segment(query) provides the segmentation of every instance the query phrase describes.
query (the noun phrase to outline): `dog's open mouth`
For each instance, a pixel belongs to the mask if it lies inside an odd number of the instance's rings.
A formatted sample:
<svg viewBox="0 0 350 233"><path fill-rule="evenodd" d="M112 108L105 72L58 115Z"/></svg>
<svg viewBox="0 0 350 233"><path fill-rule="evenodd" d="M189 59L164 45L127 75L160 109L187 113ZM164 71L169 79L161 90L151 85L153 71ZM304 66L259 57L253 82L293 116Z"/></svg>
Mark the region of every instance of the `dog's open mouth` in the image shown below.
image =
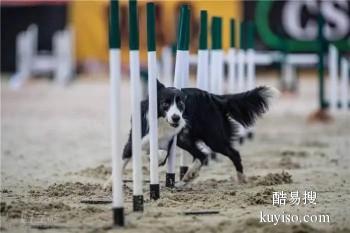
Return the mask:
<svg viewBox="0 0 350 233"><path fill-rule="evenodd" d="M179 126L179 123L170 123L171 126L175 128Z"/></svg>

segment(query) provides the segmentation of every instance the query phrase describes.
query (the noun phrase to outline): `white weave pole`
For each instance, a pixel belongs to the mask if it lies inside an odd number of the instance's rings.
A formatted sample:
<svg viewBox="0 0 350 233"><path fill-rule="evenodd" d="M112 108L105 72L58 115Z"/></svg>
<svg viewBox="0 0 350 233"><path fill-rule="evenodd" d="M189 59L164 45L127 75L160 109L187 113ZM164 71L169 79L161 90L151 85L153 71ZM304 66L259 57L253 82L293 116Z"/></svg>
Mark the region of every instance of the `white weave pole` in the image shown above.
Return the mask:
<svg viewBox="0 0 350 233"><path fill-rule="evenodd" d="M185 50L185 54L182 59L183 59L183 63L182 72L183 72L182 77L182 84L181 88L184 88L188 86L189 74L189 51L187 50ZM180 152L180 181L186 173L188 169L188 165L190 161L187 160L189 160L191 155L188 152L181 149Z"/></svg>
<svg viewBox="0 0 350 233"><path fill-rule="evenodd" d="M350 89L349 82L349 62L344 56L341 60L341 105L342 111L347 112L349 111L349 107L348 105L350 100L349 97L349 87Z"/></svg>
<svg viewBox="0 0 350 233"><path fill-rule="evenodd" d="M130 66L131 90L132 96L131 100L132 108L132 154L133 176L133 211L143 211L143 193L142 182L143 178L142 169L141 146L141 93L140 72L139 49L138 19L137 10L137 1L129 1L129 45L130 53L129 51Z"/></svg>
<svg viewBox="0 0 350 233"><path fill-rule="evenodd" d="M186 74L188 76L189 56L189 35L190 11L188 5L182 5L180 11L179 25L178 33L177 46L175 66L174 85L175 88L180 89L187 83L187 79ZM173 139L173 142L171 146L170 153L168 157L167 166L166 183L166 187L175 187L175 174L176 152L177 139L176 135ZM184 159L181 159L182 163L184 163Z"/></svg>
<svg viewBox="0 0 350 233"><path fill-rule="evenodd" d="M166 183L166 187L174 187L175 183L175 176L176 156L176 152L177 138L176 135L173 139L172 146L171 144L167 163ZM174 81L174 87L177 88L181 88L182 84L182 78L181 78L183 71L182 73L181 67L183 67L183 56L187 56L186 55L183 51L179 51L179 49L176 53Z"/></svg>
<svg viewBox="0 0 350 233"><path fill-rule="evenodd" d="M330 111L334 113L337 109L338 101L338 92L337 94L338 86L338 53L337 49L334 45L330 45L329 48L329 58L328 56L329 62L329 74L330 82L329 97Z"/></svg>
<svg viewBox="0 0 350 233"><path fill-rule="evenodd" d="M148 54L148 83L149 105L148 114L149 126L150 148L150 198L154 200L159 199L160 195L159 181L158 162L158 122L157 99L157 66L156 41L155 18L155 8L154 3L149 2L151 3L147 3L147 32Z"/></svg>
<svg viewBox="0 0 350 233"><path fill-rule="evenodd" d="M173 82L172 75L173 77L173 66L172 68L173 61L172 54L172 50L170 46L166 46L162 48L161 54L162 68L163 76L163 80L166 86L172 86Z"/></svg>
<svg viewBox="0 0 350 233"><path fill-rule="evenodd" d="M110 0L109 29L109 57L110 79L110 115L111 137L111 146L112 168L112 198L113 220L114 225L119 226L124 226L124 210L123 195L122 166L121 121L121 100L120 96L121 90L121 70L120 47L119 13L119 5L118 1Z"/></svg>

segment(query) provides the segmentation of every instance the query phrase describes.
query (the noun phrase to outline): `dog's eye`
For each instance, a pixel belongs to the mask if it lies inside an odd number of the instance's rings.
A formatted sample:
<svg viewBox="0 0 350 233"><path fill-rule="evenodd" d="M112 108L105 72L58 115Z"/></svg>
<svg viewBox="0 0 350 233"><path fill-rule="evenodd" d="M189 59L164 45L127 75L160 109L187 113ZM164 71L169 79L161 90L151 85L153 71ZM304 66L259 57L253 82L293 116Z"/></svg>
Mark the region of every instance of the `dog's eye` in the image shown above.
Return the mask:
<svg viewBox="0 0 350 233"><path fill-rule="evenodd" d="M178 108L181 110L183 110L185 106L184 102L180 101L179 103L178 101Z"/></svg>
<svg viewBox="0 0 350 233"><path fill-rule="evenodd" d="M168 104L170 103L164 102L162 103L162 107L166 109L169 108L170 105Z"/></svg>

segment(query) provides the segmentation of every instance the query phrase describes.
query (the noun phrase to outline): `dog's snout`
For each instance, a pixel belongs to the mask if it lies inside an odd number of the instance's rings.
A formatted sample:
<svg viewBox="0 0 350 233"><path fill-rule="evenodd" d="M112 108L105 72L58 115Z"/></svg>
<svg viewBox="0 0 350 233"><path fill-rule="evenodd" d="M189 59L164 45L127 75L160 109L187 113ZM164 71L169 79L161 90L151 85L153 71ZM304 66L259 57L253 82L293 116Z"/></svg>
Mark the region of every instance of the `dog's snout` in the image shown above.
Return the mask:
<svg viewBox="0 0 350 233"><path fill-rule="evenodd" d="M176 114L172 115L172 121L175 123L179 122L180 118L180 116Z"/></svg>

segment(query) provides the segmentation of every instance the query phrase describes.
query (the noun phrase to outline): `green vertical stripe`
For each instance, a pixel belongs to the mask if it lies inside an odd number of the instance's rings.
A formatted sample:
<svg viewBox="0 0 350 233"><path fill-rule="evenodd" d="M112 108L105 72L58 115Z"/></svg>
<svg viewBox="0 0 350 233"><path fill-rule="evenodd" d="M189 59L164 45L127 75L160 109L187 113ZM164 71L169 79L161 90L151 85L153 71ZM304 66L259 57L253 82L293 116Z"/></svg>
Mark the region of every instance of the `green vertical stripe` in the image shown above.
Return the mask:
<svg viewBox="0 0 350 233"><path fill-rule="evenodd" d="M154 3L147 3L147 39L148 51L156 51L156 43L155 39L156 35L155 26L155 8Z"/></svg>
<svg viewBox="0 0 350 233"><path fill-rule="evenodd" d="M247 24L246 28L247 32L246 31L247 39L246 37L247 44L247 48L254 48L255 33L255 29L254 24L252 21L248 21Z"/></svg>
<svg viewBox="0 0 350 233"><path fill-rule="evenodd" d="M130 50L139 50L139 39L138 24L137 5L137 1L135 0L130 0L129 3L129 46Z"/></svg>
<svg viewBox="0 0 350 233"><path fill-rule="evenodd" d="M246 29L246 24L244 21L240 23L240 48L242 49L246 49L246 44L245 42L246 36L245 32L246 34L245 27Z"/></svg>
<svg viewBox="0 0 350 233"><path fill-rule="evenodd" d="M207 33L208 16L207 11L203 10L201 10L200 15L200 25L199 42L199 48L200 50L204 50L208 48L207 42L208 40L207 36L208 32Z"/></svg>
<svg viewBox="0 0 350 233"><path fill-rule="evenodd" d="M232 17L230 20L230 47L233 48L235 47L235 21Z"/></svg>
<svg viewBox="0 0 350 233"><path fill-rule="evenodd" d="M186 39L185 50L189 50L190 40L190 18L191 20L190 8L188 8L187 11L185 23L186 29Z"/></svg>
<svg viewBox="0 0 350 233"><path fill-rule="evenodd" d="M190 22L189 15L189 9L187 5L182 5L181 7L179 20L178 25L178 29L177 48L179 50L188 50L189 46L189 34L187 37L187 34L189 30L189 20Z"/></svg>
<svg viewBox="0 0 350 233"><path fill-rule="evenodd" d="M212 40L212 49L222 49L222 18L220 17L213 17L212 20L211 32Z"/></svg>
<svg viewBox="0 0 350 233"><path fill-rule="evenodd" d="M109 17L109 48L120 48L120 37L119 18L119 2L115 0L110 0Z"/></svg>

